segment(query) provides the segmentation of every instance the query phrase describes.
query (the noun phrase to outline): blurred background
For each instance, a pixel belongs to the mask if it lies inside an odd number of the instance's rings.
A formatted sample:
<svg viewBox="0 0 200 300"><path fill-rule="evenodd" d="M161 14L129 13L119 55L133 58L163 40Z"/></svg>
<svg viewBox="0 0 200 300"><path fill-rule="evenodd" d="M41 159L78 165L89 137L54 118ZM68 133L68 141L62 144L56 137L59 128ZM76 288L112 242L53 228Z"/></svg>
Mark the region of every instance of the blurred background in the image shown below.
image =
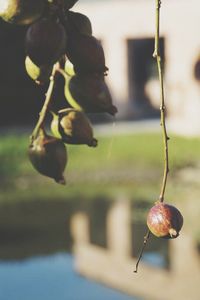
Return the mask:
<svg viewBox="0 0 200 300"><path fill-rule="evenodd" d="M127 300L131 299L166 300L170 299L185 300L198 300L200 293L200 218L200 122L199 118L200 106L200 42L199 37L200 4L198 0L163 1L161 13L161 53L164 64L167 122L170 138L169 146L170 166L169 179L166 192L166 201L180 209L184 217L184 226L178 239L171 241L158 239L151 237L145 251L138 274L133 273L146 230L146 217L148 210L159 197L163 171L163 149L159 115L159 87L155 62L152 56L154 45L155 19L155 1L145 0L79 0L72 10L86 14L92 22L94 36L101 40L104 50L109 73L106 80L111 92L113 100L119 111L115 119L104 115L95 115L89 116L93 124L95 136L100 144L94 150L86 146L67 146L69 160L65 174L67 185L61 186L37 173L29 162L27 155L30 134L35 125L44 100L46 89L35 84L25 72L24 61L25 56L24 39L27 28L13 26L0 21L0 35L1 39L0 56L0 194L0 300L54 300L59 299L80 300ZM56 102L56 109L63 108L67 104L61 91Z"/></svg>

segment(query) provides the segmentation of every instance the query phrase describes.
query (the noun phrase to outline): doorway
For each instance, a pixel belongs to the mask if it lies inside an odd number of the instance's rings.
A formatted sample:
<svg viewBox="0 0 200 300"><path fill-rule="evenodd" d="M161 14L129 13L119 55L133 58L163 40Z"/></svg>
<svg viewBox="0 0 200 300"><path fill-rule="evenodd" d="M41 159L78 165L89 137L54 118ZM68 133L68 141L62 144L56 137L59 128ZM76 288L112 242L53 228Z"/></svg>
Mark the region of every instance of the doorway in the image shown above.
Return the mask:
<svg viewBox="0 0 200 300"><path fill-rule="evenodd" d="M157 65L155 60L152 56L154 48L154 38L140 38L138 39L134 39L128 40L128 51L129 93L130 104L134 119L148 119L157 118L160 116L160 112L159 108L160 104L160 98L159 85L157 71ZM160 53L164 63L164 40L162 37L160 40Z"/></svg>

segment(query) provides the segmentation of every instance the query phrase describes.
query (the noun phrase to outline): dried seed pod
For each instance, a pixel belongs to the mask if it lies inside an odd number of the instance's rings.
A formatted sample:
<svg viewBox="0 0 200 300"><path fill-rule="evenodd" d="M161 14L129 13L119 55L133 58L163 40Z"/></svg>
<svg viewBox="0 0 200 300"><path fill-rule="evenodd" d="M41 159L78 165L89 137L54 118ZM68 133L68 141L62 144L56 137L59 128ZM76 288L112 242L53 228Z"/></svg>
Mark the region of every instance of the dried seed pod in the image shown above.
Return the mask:
<svg viewBox="0 0 200 300"><path fill-rule="evenodd" d="M59 111L58 114L59 115L53 114L53 119L51 125L51 129L53 133L56 137L61 138L65 143L74 144L85 144L92 147L96 147L97 145L97 141L93 136L93 132L92 127L88 119L83 112L80 111L75 109L67 108L69 109L64 109Z"/></svg>
<svg viewBox="0 0 200 300"><path fill-rule="evenodd" d="M69 36L68 41L66 48L66 54L70 61L73 63L75 70L76 73L86 74L90 74L95 73L104 74L108 69L105 65L105 58L103 49L99 41L94 37L81 34L73 34Z"/></svg>
<svg viewBox="0 0 200 300"><path fill-rule="evenodd" d="M69 11L68 10L67 16L66 29L69 34L73 34L73 33L77 34L81 34L91 36L92 34L92 26L89 18L85 15L77 12Z"/></svg>
<svg viewBox="0 0 200 300"><path fill-rule="evenodd" d="M110 93L108 87L105 82L104 79L98 76L83 76L77 75L68 80L66 77L65 88L65 96L67 100L72 107L79 108L81 107L85 112L90 113L99 113L106 112L114 116L117 112L117 108L112 104L112 98Z"/></svg>
<svg viewBox="0 0 200 300"><path fill-rule="evenodd" d="M33 63L31 59L27 56L25 60L25 67L28 75L38 84L43 84L49 81L50 76L52 72L53 65L44 65L40 66L40 67Z"/></svg>
<svg viewBox="0 0 200 300"><path fill-rule="evenodd" d="M33 140L28 150L29 158L34 168L40 173L53 179L57 182L61 184L65 184L65 180L63 176L63 172L67 163L67 154L65 146L63 142L53 137L49 136L45 134L44 130L41 129L36 139Z"/></svg>
<svg viewBox="0 0 200 300"><path fill-rule="evenodd" d="M27 54L34 63L38 66L53 64L64 54L66 45L67 37L63 25L56 21L52 19L41 19L35 23L30 26L26 34L25 45Z"/></svg>
<svg viewBox="0 0 200 300"><path fill-rule="evenodd" d="M32 23L38 19L42 14L45 6L45 1L43 0L36 0L38 1L32 0L0 0L0 17L6 21L12 23L20 25L27 25Z"/></svg>
<svg viewBox="0 0 200 300"><path fill-rule="evenodd" d="M149 229L155 236L169 239L178 237L178 236L183 224L183 217L180 212L177 208L171 205L160 202L157 202L150 210L147 217L147 224Z"/></svg>

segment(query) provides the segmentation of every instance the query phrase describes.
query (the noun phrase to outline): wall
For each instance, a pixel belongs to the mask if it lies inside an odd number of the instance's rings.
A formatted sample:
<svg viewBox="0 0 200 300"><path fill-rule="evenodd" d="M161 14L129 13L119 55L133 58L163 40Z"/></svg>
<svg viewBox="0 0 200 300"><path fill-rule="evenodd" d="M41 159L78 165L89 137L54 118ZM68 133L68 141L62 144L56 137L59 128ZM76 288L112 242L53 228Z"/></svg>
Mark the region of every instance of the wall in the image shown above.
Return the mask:
<svg viewBox="0 0 200 300"><path fill-rule="evenodd" d="M200 4L198 0L184 1L186 0L179 1L169 0L162 3L161 14L161 35L165 40L165 56L166 60L165 73L165 86L169 128L177 133L193 135L200 135L200 124L199 120L200 102L200 83L194 79L194 65L200 52L199 23L200 25ZM119 117L125 117L127 113L134 108L129 98L128 71L127 39L154 37L155 24L155 1L128 1L112 0L110 1L78 2L72 10L84 13L92 20L94 35L102 40L104 46L107 64L109 67L109 75L107 81L110 87L114 98L119 108ZM154 93L156 96L156 87Z"/></svg>

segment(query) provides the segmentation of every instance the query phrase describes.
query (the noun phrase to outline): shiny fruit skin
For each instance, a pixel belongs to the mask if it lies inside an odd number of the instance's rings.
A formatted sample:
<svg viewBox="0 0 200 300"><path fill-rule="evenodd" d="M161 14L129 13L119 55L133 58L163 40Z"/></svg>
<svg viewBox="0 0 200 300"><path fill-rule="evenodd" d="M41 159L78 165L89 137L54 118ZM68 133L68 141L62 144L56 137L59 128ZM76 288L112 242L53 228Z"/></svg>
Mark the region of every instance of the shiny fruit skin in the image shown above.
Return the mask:
<svg viewBox="0 0 200 300"><path fill-rule="evenodd" d="M62 141L53 137L47 135L41 130L38 136L32 143L29 147L28 152L29 158L34 168L41 174L54 179L57 183L66 184L63 176L63 172L67 163L67 154L65 146Z"/></svg>
<svg viewBox="0 0 200 300"><path fill-rule="evenodd" d="M25 44L27 54L34 63L38 66L44 65L53 64L64 54L66 45L67 37L63 25L56 21L51 19L42 19L31 25L27 31L26 35Z"/></svg>
<svg viewBox="0 0 200 300"><path fill-rule="evenodd" d="M0 17L7 22L12 23L19 25L28 25L32 23L38 19L42 14L44 9L45 3L45 1L43 0L0 0Z"/></svg>
<svg viewBox="0 0 200 300"><path fill-rule="evenodd" d="M160 202L157 202L150 210L147 217L147 225L150 231L157 237L168 238L166 239L175 238L178 236L183 224L183 217L180 212L177 208L171 205Z"/></svg>

